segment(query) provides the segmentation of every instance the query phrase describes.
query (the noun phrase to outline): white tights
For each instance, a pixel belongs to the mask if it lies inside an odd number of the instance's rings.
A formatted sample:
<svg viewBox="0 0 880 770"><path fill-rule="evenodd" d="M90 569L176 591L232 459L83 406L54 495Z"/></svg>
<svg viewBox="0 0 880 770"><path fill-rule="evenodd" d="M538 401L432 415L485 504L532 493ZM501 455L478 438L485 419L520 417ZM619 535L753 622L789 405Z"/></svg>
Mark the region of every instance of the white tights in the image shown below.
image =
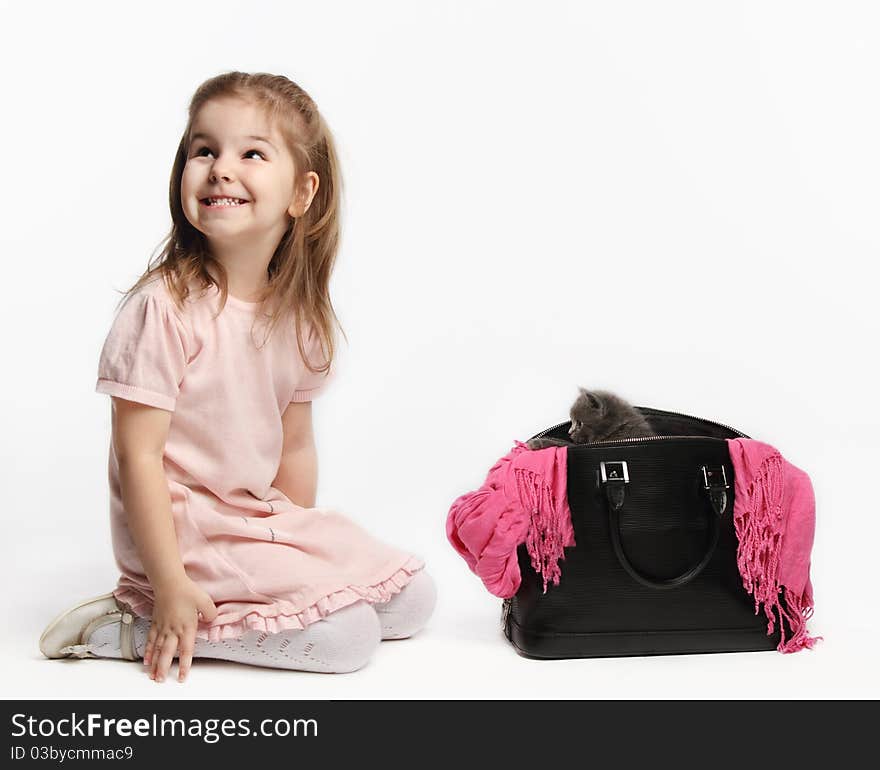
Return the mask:
<svg viewBox="0 0 880 770"><path fill-rule="evenodd" d="M365 665L372 656L381 640L406 638L422 628L432 613L436 602L436 589L433 579L422 569L390 601L380 604L358 601L332 613L302 629L292 629L273 634L257 631L249 631L239 638L214 642L196 638L193 657L220 659L273 668L330 673L342 673L354 671ZM102 657L121 657L118 622L98 628L88 641L95 655ZM134 625L135 648L139 658L143 657L151 621L147 618L136 617Z"/></svg>

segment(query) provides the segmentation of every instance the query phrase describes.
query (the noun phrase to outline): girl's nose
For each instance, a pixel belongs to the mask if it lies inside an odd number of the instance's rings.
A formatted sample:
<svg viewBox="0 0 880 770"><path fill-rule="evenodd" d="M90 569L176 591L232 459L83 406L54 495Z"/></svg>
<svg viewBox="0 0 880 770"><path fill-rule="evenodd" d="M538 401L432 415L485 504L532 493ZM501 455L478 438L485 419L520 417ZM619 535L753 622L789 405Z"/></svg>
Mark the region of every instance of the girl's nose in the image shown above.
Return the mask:
<svg viewBox="0 0 880 770"><path fill-rule="evenodd" d="M215 167L210 176L210 182L216 182L220 176L227 181L230 179L230 175L222 170L218 172Z"/></svg>

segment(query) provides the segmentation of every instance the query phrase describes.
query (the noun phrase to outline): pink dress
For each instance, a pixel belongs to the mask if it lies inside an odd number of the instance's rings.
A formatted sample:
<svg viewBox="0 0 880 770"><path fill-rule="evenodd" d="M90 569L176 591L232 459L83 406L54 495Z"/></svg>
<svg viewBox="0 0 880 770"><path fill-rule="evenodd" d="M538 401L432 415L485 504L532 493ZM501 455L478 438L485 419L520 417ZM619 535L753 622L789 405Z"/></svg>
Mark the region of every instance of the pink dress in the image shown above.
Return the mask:
<svg viewBox="0 0 880 770"><path fill-rule="evenodd" d="M335 376L310 373L299 355L292 323L277 326L261 350L266 326L258 323L250 333L259 306L230 296L218 318L219 290L192 291L181 314L161 279L156 279L126 300L114 320L101 352L96 391L173 412L163 458L179 550L187 575L209 593L219 612L213 622L198 624L197 637L214 641L239 637L251 628L272 633L285 629L300 629L355 601L382 602L399 592L425 564L420 558L375 539L358 525L333 509L300 507L272 484L278 471L283 440L282 415L289 403L312 400ZM121 496L117 458L111 441L108 463L112 544L121 575L113 594L143 617L152 617L153 593L129 530ZM306 350L313 365L323 362L316 336L307 336Z"/></svg>

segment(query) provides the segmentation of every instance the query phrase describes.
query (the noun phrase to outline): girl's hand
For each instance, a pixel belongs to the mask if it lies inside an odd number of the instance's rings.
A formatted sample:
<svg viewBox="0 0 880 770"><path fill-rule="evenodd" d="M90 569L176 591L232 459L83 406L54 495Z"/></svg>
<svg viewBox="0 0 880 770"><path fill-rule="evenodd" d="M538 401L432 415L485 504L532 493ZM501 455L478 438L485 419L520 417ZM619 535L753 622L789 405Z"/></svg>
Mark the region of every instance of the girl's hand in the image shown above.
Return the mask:
<svg viewBox="0 0 880 770"><path fill-rule="evenodd" d="M151 668L150 677L158 682L164 681L165 676L169 671L175 654L179 649L178 672L178 681L183 682L191 666L199 612L206 623L211 621L217 616L217 609L209 595L186 575L164 586L156 587L152 619L144 654L144 665Z"/></svg>

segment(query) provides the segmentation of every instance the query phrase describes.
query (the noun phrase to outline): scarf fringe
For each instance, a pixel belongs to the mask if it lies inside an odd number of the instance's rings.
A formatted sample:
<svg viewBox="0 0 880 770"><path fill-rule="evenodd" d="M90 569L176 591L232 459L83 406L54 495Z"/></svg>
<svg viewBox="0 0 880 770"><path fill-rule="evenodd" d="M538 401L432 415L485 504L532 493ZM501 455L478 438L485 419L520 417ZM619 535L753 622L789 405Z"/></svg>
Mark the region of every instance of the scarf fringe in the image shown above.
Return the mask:
<svg viewBox="0 0 880 770"><path fill-rule="evenodd" d="M575 545L574 536L570 513L566 505L555 499L551 488L537 473L518 468L514 470L520 503L530 516L530 524L526 539L526 545L531 561L532 566L543 578L543 593L546 594L549 581L558 586L561 575L558 561L564 559L563 548Z"/></svg>
<svg viewBox="0 0 880 770"><path fill-rule="evenodd" d="M782 637L777 649L783 653L791 653L799 651L805 647L811 649L815 646L816 642L824 638L820 636L810 637L806 631L806 621L812 617L814 609L803 597L798 597L786 587L784 593L784 603L778 606L780 617L780 626ZM783 617L788 621L790 627L793 631L793 636L787 643L785 639L784 625L782 621ZM784 608L783 604L787 606L787 612Z"/></svg>
<svg viewBox="0 0 880 770"><path fill-rule="evenodd" d="M744 503L739 515L734 514L734 523L738 540L737 563L744 587L755 598L755 615L759 613L761 603L768 619L767 634L773 634L776 621L773 612L778 611L781 637L777 650L783 653L797 652L805 647L812 648L821 637L809 637L806 631L806 622L813 614L812 600L807 595L798 596L786 587L780 587L778 578L780 550L785 527L783 503L784 483L784 461L780 453L776 452L763 461L747 492L748 499ZM787 622L792 632L792 638L786 641L783 618Z"/></svg>

